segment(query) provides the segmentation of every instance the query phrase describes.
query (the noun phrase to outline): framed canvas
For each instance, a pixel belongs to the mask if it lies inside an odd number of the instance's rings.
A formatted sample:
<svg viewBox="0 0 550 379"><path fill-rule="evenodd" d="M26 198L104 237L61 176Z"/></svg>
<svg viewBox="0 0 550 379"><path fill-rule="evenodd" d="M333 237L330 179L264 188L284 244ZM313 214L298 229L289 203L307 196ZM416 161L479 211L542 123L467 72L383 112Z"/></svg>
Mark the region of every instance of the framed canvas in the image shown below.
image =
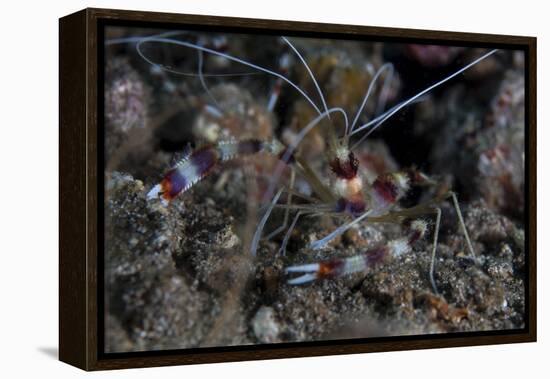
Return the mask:
<svg viewBox="0 0 550 379"><path fill-rule="evenodd" d="M60 246L59 359L86 370L92 370L524 342L536 341L536 38L524 37L96 9L86 9L60 19Z"/></svg>

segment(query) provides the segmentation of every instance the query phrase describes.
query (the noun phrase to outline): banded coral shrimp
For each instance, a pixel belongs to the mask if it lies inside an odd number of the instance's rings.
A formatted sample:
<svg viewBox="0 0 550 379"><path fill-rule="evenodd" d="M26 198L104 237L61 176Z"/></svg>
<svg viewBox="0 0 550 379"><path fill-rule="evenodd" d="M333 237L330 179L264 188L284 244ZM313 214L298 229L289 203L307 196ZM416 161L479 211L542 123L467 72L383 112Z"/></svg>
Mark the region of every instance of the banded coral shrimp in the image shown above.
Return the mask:
<svg viewBox="0 0 550 379"><path fill-rule="evenodd" d="M183 201L200 186L199 181L209 176L215 179L234 169L227 167L242 157L262 157L255 161L262 165L269 155L273 155L282 163L269 166L267 185L260 214L246 249L250 256L264 256L273 243L263 242L270 239L276 241L278 252L287 267L282 270L292 287L325 278L339 278L351 273L366 271L393 256L411 256L413 245L426 246L428 233L433 233L441 221L436 207L448 197L453 208L458 208L456 199L447 190L440 194L429 189L437 181L422 172L397 165L394 169L363 177L363 161L352 159L364 143L360 140L374 135L375 131L395 127L387 123L429 94L432 89L443 87L466 70L470 69L494 53L485 51L458 67L453 78L447 73L430 83L438 86L417 88L415 96L388 100L388 107L381 103L381 93L390 91L392 65L380 61L369 70L366 65L362 67L371 79L362 90L359 101L351 106L333 103L326 88L331 79L319 74L321 64L315 64L306 41L296 37L282 38L270 37L277 51L262 60L260 51L253 53L243 48L249 41L241 42L241 47L224 48L208 42L199 42L203 34L172 32L170 35L148 34L130 38L125 41L142 53L168 92L179 87L189 99L195 94L194 105L198 112L204 134L196 139L206 141L187 151L171 169L148 179L146 189L151 204L167 204ZM239 89L248 88L255 98L250 104L261 104L266 114L280 121L271 126L273 131L265 137L241 133L246 122L225 122L235 115L239 115L239 108L245 101L236 101L233 110L224 99L228 84L235 84ZM398 230L376 246L363 245L363 251L347 251L343 259L325 254L331 246L338 246L339 239L359 227L380 224L395 225ZM308 239L297 240L296 236L304 232L304 226L319 219L328 219L336 223L331 229L317 230L302 250L314 255L296 254L296 247ZM291 116L284 120L282 107L294 104L301 100L314 114L306 115L296 128L289 128ZM319 130L326 158L319 166L304 147L309 137ZM411 185L425 186L432 198L408 207L399 202L407 196ZM433 292L438 291L433 255L437 252L436 240L432 237L430 251L432 267L425 266L420 273ZM178 61L170 67L154 54L165 47L173 54L177 51L189 58L189 62ZM470 256L475 252L465 236L456 250L465 249ZM239 79L230 81L221 76L219 70L224 74L244 74ZM183 84L193 81L196 87L191 92L185 89ZM273 216L286 219L282 226L271 221ZM263 93L253 84L259 81L266 83ZM235 35L225 39L228 46L237 41ZM458 219L458 229L464 236L464 222ZM190 118L183 126L189 130L194 121ZM365 119L357 110L367 108ZM249 107L245 105L240 115L246 115ZM218 168L220 175L206 175ZM248 52L247 61L239 58ZM238 123L236 133L230 128ZM394 78L400 74L395 68ZM296 113L305 114L296 107ZM162 183L154 182L158 177Z"/></svg>
<svg viewBox="0 0 550 379"><path fill-rule="evenodd" d="M270 142L256 140L242 141L221 141L217 145L205 146L187 155L166 174L162 182L154 187L148 194L149 199L159 197L165 204L181 193L186 191L208 174L214 166L242 155L265 152L279 156L283 164L296 163L300 172L314 189L318 198L309 198L314 201L313 207L288 205L284 208L299 210L286 233L281 250L285 250L286 243L300 216L310 213L332 212L351 216L353 220L339 227L327 236L312 243L310 248L319 249L360 221L381 222L397 222L401 219L431 212L436 214L434 238L430 276L434 291L437 292L433 274L433 270L441 212L438 208L425 205L390 213L390 209L405 195L411 185L429 183L428 177L420 172L400 172L381 175L372 184L372 188L366 188L370 195L363 194L364 179L358 176L358 163L352 151L389 118L433 89L445 83L496 52L492 50L459 70L374 118L370 121L356 128L357 123L378 79L385 70L392 71L393 65L385 64L376 72L350 125L346 111L341 108L329 108L315 77L304 58L287 38L281 37L305 67L321 99L323 108L319 107L303 90L283 75L208 47L167 37L177 33L170 34L143 38L137 42L137 48L141 56L155 66L160 67L145 57L140 50L142 43L155 43L172 44L197 50L199 54L199 71L202 70L202 54L206 53L237 62L276 77L278 92L282 81L294 88L306 99L319 115L306 126L291 145L287 147L275 139ZM330 127L325 127L329 148L329 163L336 177L332 189L324 185L307 163L300 159L295 152L308 132L336 112L344 117L345 131L341 137ZM311 272L296 279L290 279L289 284L300 284L317 278L335 276L366 269L369 265L369 258L362 263L360 257L353 257L344 261L335 260L325 263L294 266L287 268L286 272ZM417 221L412 224L412 234L408 239L396 241L388 251L396 255L409 251L413 242L424 236L427 227L424 221ZM277 202L284 188L275 194L256 231L250 253L255 254L262 230L273 208L280 207ZM451 198L471 256L475 256L458 204L457 197L452 191L434 200L433 204L447 197ZM350 137L367 130L353 145L349 146ZM215 101L204 82L204 76L199 73L201 82L211 98ZM273 93L267 108L273 109ZM276 183L281 170L279 169L272 182ZM368 197L373 203L367 208Z"/></svg>

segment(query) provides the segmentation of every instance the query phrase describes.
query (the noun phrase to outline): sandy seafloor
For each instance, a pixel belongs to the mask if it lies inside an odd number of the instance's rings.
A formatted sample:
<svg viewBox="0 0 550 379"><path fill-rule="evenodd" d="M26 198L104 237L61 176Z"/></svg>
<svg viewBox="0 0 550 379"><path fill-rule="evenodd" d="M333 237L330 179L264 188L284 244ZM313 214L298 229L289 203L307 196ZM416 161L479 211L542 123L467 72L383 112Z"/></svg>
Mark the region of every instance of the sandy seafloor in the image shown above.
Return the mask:
<svg viewBox="0 0 550 379"><path fill-rule="evenodd" d="M134 44L120 44L106 47L105 118L105 352L118 352L441 333L516 329L525 327L524 149L524 70L522 53L502 50L395 116L358 148L357 154L369 177L382 172L415 166L439 181L439 187L413 190L399 206L411 206L452 188L458 195L478 262L470 260L451 205L444 203L435 278L441 295L435 295L428 280L432 234L415 245L412 254L389 260L360 274L298 286L287 285L284 268L290 265L355 255L405 234L400 225L360 224L318 252L307 248L307 244L330 233L339 223L327 217L302 219L291 236L286 255L277 254L283 235L262 242L255 258L249 253L250 239L261 215L261 192L275 165L266 155L236 160L220 168L165 207L158 201L145 199L148 191L169 167L172 156L191 142L194 146L231 138L291 138L313 115L299 95L283 84L279 103L271 113L265 108L275 80L268 75L205 77L212 95L207 94L198 78L154 70L136 54ZM419 91L488 51L483 49L441 47L435 50L394 44L326 43L293 39L319 80L330 106L341 106L353 116L371 78L367 62L376 70L385 62L393 62L396 73L387 91L376 90L374 99L387 95L385 109ZM227 52L275 70L284 46L267 37L262 39L230 37ZM166 46L150 46L144 50L152 59L182 71L197 73L197 51ZM325 142L321 133L310 135L300 151L329 183L332 177L323 154ZM204 73L251 72L246 68L204 55ZM298 60L294 58L287 75L312 95L315 91ZM116 29L108 31L107 38L154 34L148 30ZM223 119L214 119L204 108L213 98L224 112ZM283 212L276 211L265 229L269 231L280 225ZM379 100L367 106L364 122L378 111ZM297 188L307 193L308 185L298 179ZM195 33L180 38L195 41Z"/></svg>

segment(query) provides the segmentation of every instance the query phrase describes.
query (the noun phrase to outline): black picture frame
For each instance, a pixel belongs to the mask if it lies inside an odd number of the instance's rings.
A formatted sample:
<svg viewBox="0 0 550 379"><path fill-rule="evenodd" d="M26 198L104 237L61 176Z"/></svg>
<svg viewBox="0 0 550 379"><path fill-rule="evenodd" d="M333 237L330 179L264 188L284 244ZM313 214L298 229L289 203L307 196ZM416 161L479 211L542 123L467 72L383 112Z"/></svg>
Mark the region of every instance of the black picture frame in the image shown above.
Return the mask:
<svg viewBox="0 0 550 379"><path fill-rule="evenodd" d="M103 9L86 9L59 19L60 62L59 71L60 104L59 197L60 204L59 299L59 360L86 370L96 370L297 357L510 343L536 342L536 91L536 38L527 37L341 25L191 15ZM526 219L526 308L525 328L521 330L458 333L437 335L372 338L365 340L340 340L244 346L236 346L128 353L104 353L102 333L104 323L102 310L103 268L103 135L101 125L103 106L102 96L103 28L107 25L143 25L161 27L183 27L271 34L283 32L311 36L329 37L334 35L365 39L383 39L393 41L421 41L425 43L505 47L526 51L526 131L525 135Z"/></svg>

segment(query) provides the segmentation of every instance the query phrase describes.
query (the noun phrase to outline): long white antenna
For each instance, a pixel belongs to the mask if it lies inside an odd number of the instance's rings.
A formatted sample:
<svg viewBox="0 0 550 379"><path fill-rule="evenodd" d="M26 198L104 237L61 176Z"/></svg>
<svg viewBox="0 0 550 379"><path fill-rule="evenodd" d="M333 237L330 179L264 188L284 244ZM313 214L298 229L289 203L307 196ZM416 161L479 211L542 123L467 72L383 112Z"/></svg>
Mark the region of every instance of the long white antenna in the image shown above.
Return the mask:
<svg viewBox="0 0 550 379"><path fill-rule="evenodd" d="M498 49L494 49L452 74L443 79L427 88L395 107L389 112L357 142L352 146L352 150L360 143L371 134L384 122L400 110L432 90L464 72L481 61L485 59L493 54L498 51ZM371 125L366 124L356 129L349 135L353 135L360 132Z"/></svg>

